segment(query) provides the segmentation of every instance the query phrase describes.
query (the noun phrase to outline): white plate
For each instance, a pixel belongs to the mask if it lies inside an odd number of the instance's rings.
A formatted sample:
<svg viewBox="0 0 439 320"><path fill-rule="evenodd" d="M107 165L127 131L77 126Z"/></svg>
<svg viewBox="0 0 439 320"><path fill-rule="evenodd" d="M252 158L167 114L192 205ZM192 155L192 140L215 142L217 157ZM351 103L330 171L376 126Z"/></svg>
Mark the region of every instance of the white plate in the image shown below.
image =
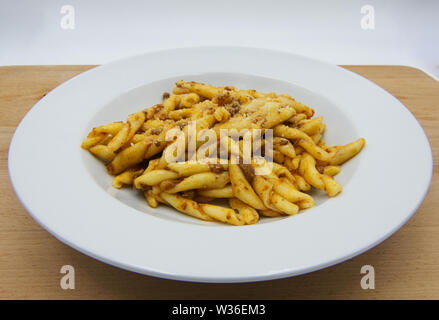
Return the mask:
<svg viewBox="0 0 439 320"><path fill-rule="evenodd" d="M206 47L178 49L145 54L108 64L83 73L59 86L36 104L23 119L15 132L9 151L9 170L15 191L25 207L37 222L61 241L86 254L107 263L136 272L165 278L206 282L240 282L273 279L306 273L344 261L378 244L402 226L417 209L426 193L432 173L432 156L428 141L421 127L413 116L398 100L371 82L339 67L291 54L251 48ZM292 94L296 99L312 106L318 115L324 115L327 126L326 140L328 144L343 144L363 136L368 144L358 156L343 166L342 172L337 178L343 185L344 191L334 199L319 197L316 206L296 216L278 219L265 219L257 225L238 227L198 221L168 208L150 209L142 197L129 190L118 191L110 187L111 179L103 165L79 146L92 126L126 118L129 113L157 103L163 91L170 91L176 79L196 80L217 84Z"/></svg>

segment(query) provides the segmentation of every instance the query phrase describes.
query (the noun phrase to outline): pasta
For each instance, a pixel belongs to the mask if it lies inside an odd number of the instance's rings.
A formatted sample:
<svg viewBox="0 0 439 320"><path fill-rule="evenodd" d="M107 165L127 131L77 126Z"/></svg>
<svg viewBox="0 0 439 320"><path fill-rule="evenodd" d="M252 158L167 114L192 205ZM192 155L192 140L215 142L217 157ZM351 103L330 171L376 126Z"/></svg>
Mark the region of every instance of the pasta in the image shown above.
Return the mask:
<svg viewBox="0 0 439 320"><path fill-rule="evenodd" d="M243 90L229 86L219 87L191 81L178 81L171 94L164 92L161 103L129 115L126 122L116 122L93 128L81 146L107 165L107 171L115 177L112 184L115 189L130 186L142 193L150 207L155 208L162 204L170 206L181 212L198 219L236 225L247 225L257 223L261 217L291 216L314 206L314 198L307 192L312 188L320 189L333 198L342 192L342 186L334 178L341 170L341 165L359 153L365 145L365 140L361 138L343 146L326 146L323 139L326 128L322 117L314 117L314 110L285 94L263 93L253 90ZM227 199L230 208L210 203L216 199Z"/></svg>

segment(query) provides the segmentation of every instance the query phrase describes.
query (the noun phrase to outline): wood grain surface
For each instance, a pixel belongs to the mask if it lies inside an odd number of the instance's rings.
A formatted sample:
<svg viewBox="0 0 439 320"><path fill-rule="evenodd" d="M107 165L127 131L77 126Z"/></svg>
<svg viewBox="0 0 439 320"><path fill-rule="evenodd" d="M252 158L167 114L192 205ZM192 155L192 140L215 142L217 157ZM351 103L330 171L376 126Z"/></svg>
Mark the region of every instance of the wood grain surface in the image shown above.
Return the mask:
<svg viewBox="0 0 439 320"><path fill-rule="evenodd" d="M343 66L371 80L388 91L403 103L417 118L428 135L434 156L434 173L430 189L422 205L408 223L383 243L356 258L329 268L301 276L280 280L241 284L201 284L166 280L136 274L107 265L82 254L61 243L40 227L29 215L19 202L10 184L7 168L7 156L10 140L17 125L28 110L47 93L61 83L93 66L13 66L0 68L0 299L7 299L439 299L439 178L439 83L419 70L408 67L394 66ZM68 264L74 266L76 274L76 289L63 291L60 286L60 267ZM360 270L363 265L372 265L375 269L375 290L363 290L360 285L361 275Z"/></svg>

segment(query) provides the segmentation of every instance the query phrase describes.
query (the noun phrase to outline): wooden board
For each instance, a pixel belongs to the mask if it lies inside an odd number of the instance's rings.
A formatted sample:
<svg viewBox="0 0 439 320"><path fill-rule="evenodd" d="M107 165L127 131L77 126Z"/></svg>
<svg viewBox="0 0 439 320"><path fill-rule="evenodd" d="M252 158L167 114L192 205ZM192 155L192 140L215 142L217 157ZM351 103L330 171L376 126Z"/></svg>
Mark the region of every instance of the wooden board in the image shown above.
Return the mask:
<svg viewBox="0 0 439 320"><path fill-rule="evenodd" d="M337 299L439 299L439 178L439 83L417 69L398 66L344 66L348 69L373 81L391 93L410 109L423 126L430 140L434 156L434 175L428 195L414 217L393 236L371 250L351 260L329 268L306 275L280 280L243 284L202 284L165 280L136 274L107 265L82 254L61 243L40 227L28 214L18 200L10 184L7 168L7 152L14 129L25 114L40 98L61 83L94 66L42 66L20 67L0 67L0 299L167 299L326 299L330 298ZM76 290L63 290L60 286L60 267L68 264L74 266L76 274ZM360 285L361 275L360 270L363 265L372 265L375 270L375 290L363 290Z"/></svg>

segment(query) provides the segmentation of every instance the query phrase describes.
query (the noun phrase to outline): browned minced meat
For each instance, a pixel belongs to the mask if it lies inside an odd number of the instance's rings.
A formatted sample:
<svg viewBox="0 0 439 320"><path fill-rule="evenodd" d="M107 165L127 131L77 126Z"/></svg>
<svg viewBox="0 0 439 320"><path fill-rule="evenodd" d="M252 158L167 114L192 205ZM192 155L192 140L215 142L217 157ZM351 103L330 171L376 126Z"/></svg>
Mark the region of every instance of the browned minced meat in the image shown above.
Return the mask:
<svg viewBox="0 0 439 320"><path fill-rule="evenodd" d="M227 110L230 114L232 116L239 112L240 108L240 104L236 102L234 102L232 103L227 106L226 107Z"/></svg>
<svg viewBox="0 0 439 320"><path fill-rule="evenodd" d="M279 145L287 145L288 144L288 140L284 139L281 139L279 143Z"/></svg>
<svg viewBox="0 0 439 320"><path fill-rule="evenodd" d="M133 172L133 179L134 179L140 176L144 171L144 169L140 169Z"/></svg>
<svg viewBox="0 0 439 320"><path fill-rule="evenodd" d="M227 92L223 92L216 97L218 106L222 106L226 105L226 104L231 102L231 97L229 93Z"/></svg>
<svg viewBox="0 0 439 320"><path fill-rule="evenodd" d="M324 167L319 165L317 165L316 168L320 174L323 174L324 170Z"/></svg>
<svg viewBox="0 0 439 320"><path fill-rule="evenodd" d="M181 193L181 196L185 198L192 199L195 197L195 191L193 190L187 190L189 191L185 191Z"/></svg>
<svg viewBox="0 0 439 320"><path fill-rule="evenodd" d="M247 181L252 182L254 178L255 174L255 173L254 169L251 164L239 164L239 166L241 169L244 175L247 180Z"/></svg>
<svg viewBox="0 0 439 320"><path fill-rule="evenodd" d="M151 134L154 135L158 135L164 130L161 128L155 128L151 130Z"/></svg>
<svg viewBox="0 0 439 320"><path fill-rule="evenodd" d="M164 92L162 96L162 99L165 100L169 98L170 97L170 93L166 92Z"/></svg>
<svg viewBox="0 0 439 320"><path fill-rule="evenodd" d="M222 166L219 164L209 164L209 168L211 172L216 173L222 173L224 170L223 166Z"/></svg>
<svg viewBox="0 0 439 320"><path fill-rule="evenodd" d="M165 182L161 184L160 187L164 189L164 190L168 190L171 189L176 186L179 182L180 181L172 181L166 180L168 181L163 181Z"/></svg>
<svg viewBox="0 0 439 320"><path fill-rule="evenodd" d="M153 107L155 109L153 110L157 112L163 108L163 104L157 104Z"/></svg>
<svg viewBox="0 0 439 320"><path fill-rule="evenodd" d="M288 122L287 124L286 122L286 126L293 128L297 128L298 124L297 126L297 123Z"/></svg>

